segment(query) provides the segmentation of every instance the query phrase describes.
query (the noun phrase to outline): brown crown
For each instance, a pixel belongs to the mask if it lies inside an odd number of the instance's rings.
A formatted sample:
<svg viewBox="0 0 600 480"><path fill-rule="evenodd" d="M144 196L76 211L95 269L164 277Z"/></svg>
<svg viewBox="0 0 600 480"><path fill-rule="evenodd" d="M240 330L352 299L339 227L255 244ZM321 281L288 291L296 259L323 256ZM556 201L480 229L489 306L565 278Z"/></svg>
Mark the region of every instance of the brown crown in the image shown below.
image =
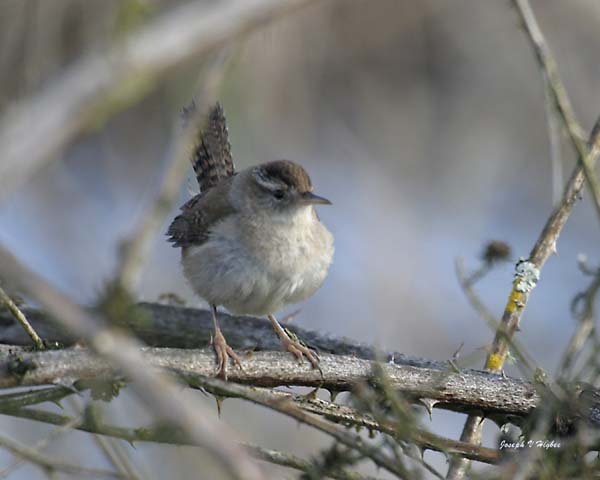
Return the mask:
<svg viewBox="0 0 600 480"><path fill-rule="evenodd" d="M272 178L280 181L289 186L294 188L300 193L312 192L312 186L310 178L304 168L293 162L286 160L277 160L265 164L261 167L266 175Z"/></svg>

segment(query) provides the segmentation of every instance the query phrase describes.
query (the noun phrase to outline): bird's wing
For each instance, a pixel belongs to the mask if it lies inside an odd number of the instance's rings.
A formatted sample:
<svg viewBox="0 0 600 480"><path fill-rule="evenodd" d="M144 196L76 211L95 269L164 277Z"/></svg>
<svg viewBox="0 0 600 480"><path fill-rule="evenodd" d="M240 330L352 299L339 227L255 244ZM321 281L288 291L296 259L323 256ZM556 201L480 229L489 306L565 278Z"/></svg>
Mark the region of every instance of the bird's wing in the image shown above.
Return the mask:
<svg viewBox="0 0 600 480"><path fill-rule="evenodd" d="M228 193L231 185L232 176L221 181L214 187L193 197L181 207L181 214L174 219L167 232L168 240L173 243L173 247L181 247L198 246L206 241L213 226L236 211L231 204Z"/></svg>
<svg viewBox="0 0 600 480"><path fill-rule="evenodd" d="M227 127L223 109L217 102L210 110L204 127L198 136L198 141L193 150L192 163L201 192L205 192L226 178L234 175L235 169L231 153L231 146L229 140ZM184 112L184 116L189 116L196 108L193 102Z"/></svg>

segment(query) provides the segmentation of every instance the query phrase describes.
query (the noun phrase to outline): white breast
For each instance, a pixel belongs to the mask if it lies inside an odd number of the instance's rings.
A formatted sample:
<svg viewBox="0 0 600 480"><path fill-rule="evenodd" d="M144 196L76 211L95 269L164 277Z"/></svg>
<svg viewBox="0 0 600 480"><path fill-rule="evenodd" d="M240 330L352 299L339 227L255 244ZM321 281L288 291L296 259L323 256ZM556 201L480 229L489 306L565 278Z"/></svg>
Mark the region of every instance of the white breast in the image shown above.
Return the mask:
<svg viewBox="0 0 600 480"><path fill-rule="evenodd" d="M183 253L182 260L185 275L195 291L208 302L224 306L234 314L263 315L276 312L288 304L296 303L312 295L323 283L333 256L333 237L317 218L312 207L305 207L288 219L260 218L243 219L231 216L214 227L209 240L200 246L187 248Z"/></svg>

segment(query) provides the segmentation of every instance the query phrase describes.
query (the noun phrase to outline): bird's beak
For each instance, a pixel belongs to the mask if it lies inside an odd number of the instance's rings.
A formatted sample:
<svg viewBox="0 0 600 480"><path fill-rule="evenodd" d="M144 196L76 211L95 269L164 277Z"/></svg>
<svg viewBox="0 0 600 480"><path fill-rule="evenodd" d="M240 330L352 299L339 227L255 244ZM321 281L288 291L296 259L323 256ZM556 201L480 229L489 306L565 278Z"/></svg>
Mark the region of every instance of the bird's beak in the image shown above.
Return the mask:
<svg viewBox="0 0 600 480"><path fill-rule="evenodd" d="M323 197L316 195L311 192L307 192L302 194L301 198L302 198L303 203L310 205L322 204L323 205L331 205L332 203L331 201Z"/></svg>

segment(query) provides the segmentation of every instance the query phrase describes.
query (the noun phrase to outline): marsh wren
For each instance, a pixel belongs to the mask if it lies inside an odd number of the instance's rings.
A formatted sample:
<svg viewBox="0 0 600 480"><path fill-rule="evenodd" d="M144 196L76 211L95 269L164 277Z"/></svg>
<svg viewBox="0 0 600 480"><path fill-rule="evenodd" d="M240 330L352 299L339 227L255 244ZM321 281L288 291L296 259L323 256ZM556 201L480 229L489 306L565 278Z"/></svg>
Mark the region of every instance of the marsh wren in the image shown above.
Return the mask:
<svg viewBox="0 0 600 480"><path fill-rule="evenodd" d="M168 230L169 239L175 247L181 247L183 272L194 291L211 305L214 327L213 345L217 356L217 374L225 378L228 356L241 368L240 358L227 344L218 324L217 306L222 306L232 313L268 317L284 348L301 361L305 355L314 367L319 363L315 353L297 340L290 337L272 314L288 305L302 301L312 295L324 282L334 254L333 236L320 221L313 206L331 204L329 200L314 194L310 178L302 166L287 160L277 160L235 172L224 114L218 103L210 111L208 121L195 148L192 163L201 191L181 207L181 214L175 218Z"/></svg>

